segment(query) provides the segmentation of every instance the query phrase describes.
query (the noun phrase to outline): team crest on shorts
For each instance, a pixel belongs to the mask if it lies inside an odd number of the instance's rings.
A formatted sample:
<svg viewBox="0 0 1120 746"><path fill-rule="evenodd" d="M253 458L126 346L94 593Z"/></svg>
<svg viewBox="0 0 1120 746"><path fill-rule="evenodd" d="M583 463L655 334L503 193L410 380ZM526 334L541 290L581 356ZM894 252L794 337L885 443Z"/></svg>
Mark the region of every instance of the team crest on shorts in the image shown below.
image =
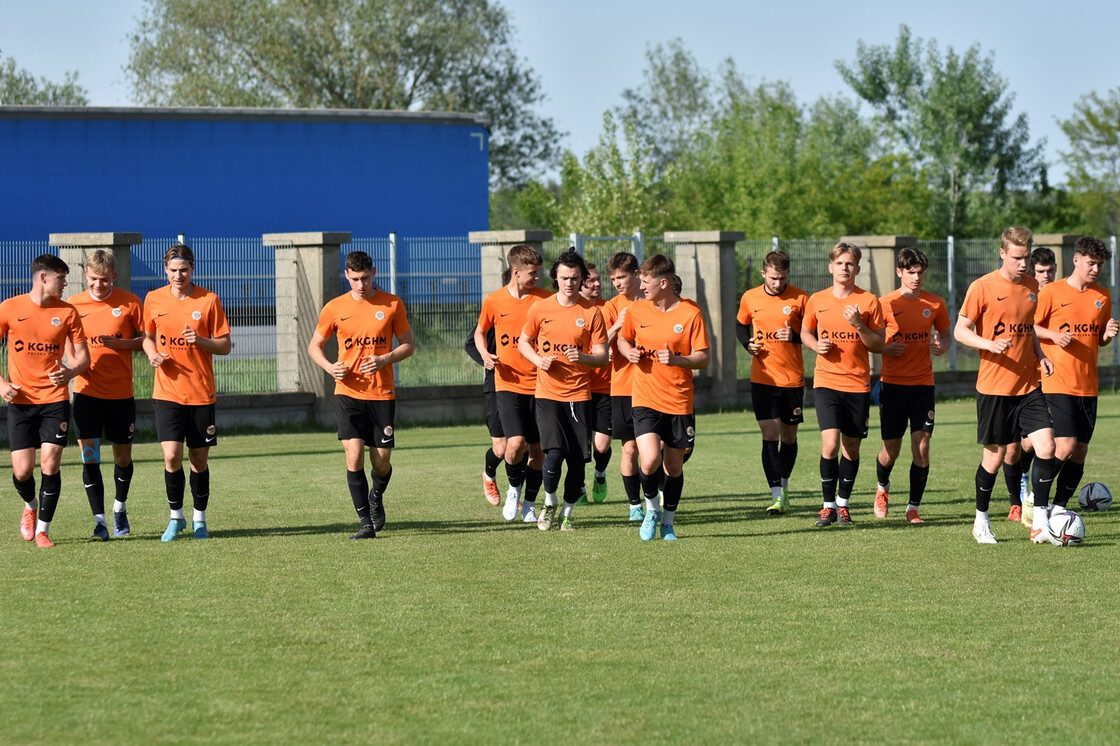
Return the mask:
<svg viewBox="0 0 1120 746"><path fill-rule="evenodd" d="M922 312L922 316L925 318L930 318L931 316L931 310L927 308L925 308Z"/></svg>
<svg viewBox="0 0 1120 746"><path fill-rule="evenodd" d="M678 324L673 327L673 331L678 334L683 333L684 329L683 325L679 324Z"/></svg>
<svg viewBox="0 0 1120 746"><path fill-rule="evenodd" d="M58 317L52 317L51 322L52 326L56 327L60 326L61 322L60 318Z"/></svg>
<svg viewBox="0 0 1120 746"><path fill-rule="evenodd" d="M782 308L782 313L787 316L791 314L792 310L791 306L787 305Z"/></svg>
<svg viewBox="0 0 1120 746"><path fill-rule="evenodd" d="M392 438L394 433L394 428L391 426L385 426L383 429L383 433L386 438Z"/></svg>
<svg viewBox="0 0 1120 746"><path fill-rule="evenodd" d="M927 414L927 418L931 423L934 419L935 414L934 410L929 410Z"/></svg>
<svg viewBox="0 0 1120 746"><path fill-rule="evenodd" d="M375 314L375 318L380 321L385 319L385 313L382 311L377 311Z"/></svg>
<svg viewBox="0 0 1120 746"><path fill-rule="evenodd" d="M213 437L216 433L216 425L209 425L206 430L206 436Z"/></svg>
<svg viewBox="0 0 1120 746"><path fill-rule="evenodd" d="M1037 296L1034 292L1030 292L1028 298L1029 296L1029 300L1033 303L1037 302Z"/></svg>
<svg viewBox="0 0 1120 746"><path fill-rule="evenodd" d="M695 437L695 428L691 426L686 428L686 433L687 437L691 439Z"/></svg>
<svg viewBox="0 0 1120 746"><path fill-rule="evenodd" d="M803 410L802 407L796 407L793 411L794 416L799 416L801 415Z"/></svg>
<svg viewBox="0 0 1120 746"><path fill-rule="evenodd" d="M129 433L131 434L135 432L135 425L136 424L132 423L129 426Z"/></svg>
<svg viewBox="0 0 1120 746"><path fill-rule="evenodd" d="M1103 307L1103 301L1099 299L1097 299L1094 303L1095 307L1099 310Z"/></svg>
<svg viewBox="0 0 1120 746"><path fill-rule="evenodd" d="M63 421L59 423L59 431L63 433L67 432L68 428L68 423L67 421Z"/></svg>
<svg viewBox="0 0 1120 746"><path fill-rule="evenodd" d="M580 317L575 320L575 325L580 328L581 328L585 327L586 323L585 319L581 317Z"/></svg>
<svg viewBox="0 0 1120 746"><path fill-rule="evenodd" d="M192 312L191 317L194 320L200 320L202 316L201 312L197 310L196 310Z"/></svg>

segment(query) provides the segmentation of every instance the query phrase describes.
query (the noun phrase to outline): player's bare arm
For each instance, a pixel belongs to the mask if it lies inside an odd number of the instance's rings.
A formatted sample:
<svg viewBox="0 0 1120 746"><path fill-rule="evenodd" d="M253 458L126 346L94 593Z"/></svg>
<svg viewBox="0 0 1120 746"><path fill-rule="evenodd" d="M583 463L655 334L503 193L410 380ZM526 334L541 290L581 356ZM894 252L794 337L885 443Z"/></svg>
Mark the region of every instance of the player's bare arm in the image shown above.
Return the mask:
<svg viewBox="0 0 1120 746"><path fill-rule="evenodd" d="M332 362L327 359L324 353L326 338L316 330L308 345L307 352L312 361L335 379L340 381L344 379L349 371L348 365L342 361Z"/></svg>
<svg viewBox="0 0 1120 746"><path fill-rule="evenodd" d="M628 307L623 307L619 312L618 318L612 326L607 331L608 344L614 343L622 327L625 320Z"/></svg>
<svg viewBox="0 0 1120 746"><path fill-rule="evenodd" d="M83 373L88 369L91 362L87 344L82 342L72 344L68 342L66 348L67 352L66 356L67 364L60 359L55 370L51 371L48 375L49 380L56 386L65 386L74 378Z"/></svg>
<svg viewBox="0 0 1120 746"><path fill-rule="evenodd" d="M629 362L635 364L639 363L641 359L641 354L632 340L619 336L616 340L616 345L621 355Z"/></svg>
<svg viewBox="0 0 1120 746"><path fill-rule="evenodd" d="M934 334L931 334L930 341L930 351L935 356L941 356L947 353L951 347L952 341L950 334L950 329L947 327L943 329L937 329Z"/></svg>
<svg viewBox="0 0 1120 746"><path fill-rule="evenodd" d="M844 316L850 325L855 328L863 343L870 352L882 352L885 340L885 329L872 330L864 323L859 306L854 304L845 307Z"/></svg>
<svg viewBox="0 0 1120 746"><path fill-rule="evenodd" d="M229 334L214 338L202 337L191 327L185 325L182 336L187 343L198 347L209 353L219 355L225 355L229 354L232 348L232 340Z"/></svg>
<svg viewBox="0 0 1120 746"><path fill-rule="evenodd" d="M498 361L497 354L489 352L486 337L481 327L476 324L474 335L475 345L486 369L493 370Z"/></svg>
<svg viewBox="0 0 1120 746"><path fill-rule="evenodd" d="M100 335L97 339L106 349L133 351L141 351L143 348L143 336L141 335L128 339L124 339L111 335Z"/></svg>
<svg viewBox="0 0 1120 746"><path fill-rule="evenodd" d="M358 367L358 372L366 375L370 375L385 367L404 360L414 354L415 348L413 333L409 330L397 338L398 345L389 352L383 355L372 355L365 357Z"/></svg>
<svg viewBox="0 0 1120 746"><path fill-rule="evenodd" d="M1105 346L1120 333L1120 322L1116 319L1110 318L1103 329L1099 339L1101 346Z"/></svg>
<svg viewBox="0 0 1120 746"><path fill-rule="evenodd" d="M1049 376L1053 374L1054 370L1054 364L1045 354L1042 350L1038 335L1032 330L1032 344L1035 354L1039 361L1044 375Z"/></svg>
<svg viewBox="0 0 1120 746"><path fill-rule="evenodd" d="M658 352L658 359L662 364L671 365L683 368L696 370L708 368L710 362L710 352L708 348L692 351L686 355L673 355L667 346Z"/></svg>
<svg viewBox="0 0 1120 746"><path fill-rule="evenodd" d="M803 345L813 351L819 354L827 354L832 348L832 343L830 339L819 339L815 333L804 326L801 332L801 340Z"/></svg>
<svg viewBox="0 0 1120 746"><path fill-rule="evenodd" d="M520 337L518 343L518 351L537 368L541 370L547 371L555 359L555 356L539 356L533 348L530 337L523 332Z"/></svg>
<svg viewBox="0 0 1120 746"><path fill-rule="evenodd" d="M146 332L142 341L142 348L149 360L151 367L159 367L164 363L167 358L158 351L154 337Z"/></svg>
<svg viewBox="0 0 1120 746"><path fill-rule="evenodd" d="M601 367L605 365L609 362L609 357L606 343L592 345L591 353L583 353L579 348L573 347L568 349L565 354L571 362L576 362L591 367Z"/></svg>
<svg viewBox="0 0 1120 746"><path fill-rule="evenodd" d="M991 340L986 339L975 332L975 321L959 315L954 331L954 338L961 344L971 348L996 354L1003 354L1013 345L1009 336Z"/></svg>

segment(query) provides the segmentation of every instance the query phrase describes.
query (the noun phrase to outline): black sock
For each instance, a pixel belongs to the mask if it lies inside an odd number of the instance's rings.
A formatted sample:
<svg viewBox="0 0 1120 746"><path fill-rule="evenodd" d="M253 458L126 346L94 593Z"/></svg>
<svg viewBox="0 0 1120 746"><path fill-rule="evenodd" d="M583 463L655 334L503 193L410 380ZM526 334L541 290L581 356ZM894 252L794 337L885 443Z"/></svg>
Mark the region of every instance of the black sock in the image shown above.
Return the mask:
<svg viewBox="0 0 1120 746"><path fill-rule="evenodd" d="M542 473L544 492L555 494L558 490L560 482L564 458L563 452L558 449L551 449L545 452L545 456Z"/></svg>
<svg viewBox="0 0 1120 746"><path fill-rule="evenodd" d="M1062 507L1066 507L1070 499L1076 492L1084 473L1084 463L1077 463L1070 458L1063 463L1058 473L1054 503Z"/></svg>
<svg viewBox="0 0 1120 746"><path fill-rule="evenodd" d="M1021 453L1019 463L1020 469L1022 474L1031 475L1032 471L1032 465L1035 460L1035 452L1032 450L1021 449Z"/></svg>
<svg viewBox="0 0 1120 746"><path fill-rule="evenodd" d="M762 440L762 448L761 457L764 474L770 487L780 487L782 478L780 466L779 441L775 440Z"/></svg>
<svg viewBox="0 0 1120 746"><path fill-rule="evenodd" d="M186 478L181 466L179 470L172 472L165 471L165 487L169 508L172 510L181 510L183 506L186 482Z"/></svg>
<svg viewBox="0 0 1120 746"><path fill-rule="evenodd" d="M876 457L876 477L879 484L887 486L889 485L890 478L894 465L893 461L890 465L885 465L880 462L878 457Z"/></svg>
<svg viewBox="0 0 1120 746"><path fill-rule="evenodd" d="M1058 462L1056 458L1035 458L1035 464L1037 471L1037 475L1034 481L1034 503L1036 507L1046 508L1050 501L1050 494L1056 474Z"/></svg>
<svg viewBox="0 0 1120 746"><path fill-rule="evenodd" d="M61 480L60 472L52 475L42 474L39 496L40 505L37 519L48 523L53 520L54 513L60 498Z"/></svg>
<svg viewBox="0 0 1120 746"><path fill-rule="evenodd" d="M798 444L796 440L792 443L781 443L779 455L780 473L782 479L789 479L792 473L798 454Z"/></svg>
<svg viewBox="0 0 1120 746"><path fill-rule="evenodd" d="M89 504L93 515L104 514L104 487L102 475L99 463L84 463L83 468L83 481Z"/></svg>
<svg viewBox="0 0 1120 746"><path fill-rule="evenodd" d="M834 458L830 459L821 457L820 462L820 470L822 497L824 502L834 502L836 497L837 483L839 475L839 464L838 460Z"/></svg>
<svg viewBox="0 0 1120 746"><path fill-rule="evenodd" d="M601 452L596 451L593 456L594 460L594 467L597 472L605 472L608 466L612 456L612 449L609 445L606 450L600 453Z"/></svg>
<svg viewBox="0 0 1120 746"><path fill-rule="evenodd" d="M485 457L485 465L484 469L486 476L492 480L496 478L496 470L503 460L496 456L492 448L487 450Z"/></svg>
<svg viewBox="0 0 1120 746"><path fill-rule="evenodd" d="M524 481L528 462L528 456L523 456L522 460L515 464L511 464L510 462L506 461L506 471L509 487L520 488Z"/></svg>
<svg viewBox="0 0 1120 746"><path fill-rule="evenodd" d="M628 502L631 506L641 506L641 480L639 475L634 475L622 475L622 480L625 492L627 496Z"/></svg>
<svg viewBox="0 0 1120 746"><path fill-rule="evenodd" d="M649 500L657 500L663 474L663 470L659 469L652 474L648 474L639 468L640 481L643 497Z"/></svg>
<svg viewBox="0 0 1120 746"><path fill-rule="evenodd" d="M543 470L529 467L526 472L524 492L522 498L523 502L534 503L538 495L543 482Z"/></svg>
<svg viewBox="0 0 1120 746"><path fill-rule="evenodd" d="M929 474L929 466L921 467L912 463L910 469L910 492L909 503L918 506L923 498Z"/></svg>
<svg viewBox="0 0 1120 746"><path fill-rule="evenodd" d="M674 477L667 476L665 480L664 493L664 502L663 509L667 511L676 511L683 492L684 478L683 473Z"/></svg>
<svg viewBox="0 0 1120 746"><path fill-rule="evenodd" d="M987 472L981 464L977 469L975 477L976 497L975 499L977 511L986 512L989 510L992 491L996 482L997 475Z"/></svg>
<svg viewBox="0 0 1120 746"><path fill-rule="evenodd" d="M580 455L573 459L569 458L566 463L567 469L564 481L564 493L563 498L565 503L575 504L579 499L584 487L585 473L585 463Z"/></svg>
<svg viewBox="0 0 1120 746"><path fill-rule="evenodd" d="M393 471L391 466L385 475L379 475L371 469L372 488L371 489L372 493L383 497L391 480Z"/></svg>
<svg viewBox="0 0 1120 746"><path fill-rule="evenodd" d="M1002 465L1002 470L1011 506L1021 505L1021 478L1022 472L1020 466L1021 463L1009 464L1005 462Z"/></svg>
<svg viewBox="0 0 1120 746"><path fill-rule="evenodd" d="M372 521L370 515L368 496L369 484L364 470L351 471L347 470L347 482L353 505L362 525L372 526Z"/></svg>
<svg viewBox="0 0 1120 746"><path fill-rule="evenodd" d="M853 461L841 456L839 464L839 474L838 497L849 500L854 486L855 480L859 470L860 464L859 460Z"/></svg>
<svg viewBox="0 0 1120 746"><path fill-rule="evenodd" d="M115 499L123 504L127 501L131 482L134 472L134 463L130 462L127 466L123 467L115 465L114 468L115 493Z"/></svg>
<svg viewBox="0 0 1120 746"><path fill-rule="evenodd" d="M36 500L35 487L35 480L33 475L22 481L18 480L13 474L13 483L18 495L26 503L30 503Z"/></svg>
<svg viewBox="0 0 1120 746"><path fill-rule="evenodd" d="M207 509L210 492L210 473L208 468L201 472L190 471L190 486L194 510L203 511Z"/></svg>

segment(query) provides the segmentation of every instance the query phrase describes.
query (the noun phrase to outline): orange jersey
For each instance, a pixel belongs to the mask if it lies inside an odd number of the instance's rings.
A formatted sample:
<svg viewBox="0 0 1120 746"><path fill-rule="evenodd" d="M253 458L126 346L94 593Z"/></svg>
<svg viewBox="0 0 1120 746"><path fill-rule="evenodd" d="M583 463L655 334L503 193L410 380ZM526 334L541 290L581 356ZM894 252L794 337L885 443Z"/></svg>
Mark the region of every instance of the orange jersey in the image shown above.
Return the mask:
<svg viewBox="0 0 1120 746"><path fill-rule="evenodd" d="M609 395L611 391L612 363L608 361L606 365L595 368L590 368L591 376L590 389L592 393L603 394ZM597 299L594 304L599 310L602 315L605 311L606 302L601 299Z"/></svg>
<svg viewBox="0 0 1120 746"><path fill-rule="evenodd" d="M1013 344L1001 355L982 350L978 351L980 360L976 388L980 394L1012 396L1025 394L1040 386L1039 362L1033 348L1033 325L1039 287L1037 281L1026 275L1017 283L1006 280L997 269L977 279L969 287L959 315L974 322L975 332L985 339L1011 338Z"/></svg>
<svg viewBox="0 0 1120 746"><path fill-rule="evenodd" d="M1054 374L1041 380L1044 394L1065 394L1077 396L1098 396L1097 360L1100 338L1111 315L1111 295L1108 289L1094 283L1080 291L1061 280L1043 286L1038 294L1038 304L1035 314L1035 324L1048 330L1061 332L1068 331L1073 338L1066 348L1048 340L1040 340L1043 352L1054 363Z"/></svg>
<svg viewBox="0 0 1120 746"><path fill-rule="evenodd" d="M527 295L521 298L514 298L506 285L489 294L483 301L478 323L479 329L484 336L492 327L494 329L498 363L495 367L495 390L534 395L536 387L536 368L518 352L517 345L530 307L551 294L539 287L533 287Z"/></svg>
<svg viewBox="0 0 1120 746"><path fill-rule="evenodd" d="M837 298L833 293L833 288L827 288L810 296L805 310L804 327L815 334L819 340L828 339L834 343L828 353L817 355L814 373L814 388L827 388L839 391L858 393L870 391L870 362L868 350L856 330L844 316L845 308L855 304L860 310L860 317L867 328L875 332L885 327L882 308L878 299L869 291L856 287L847 298Z"/></svg>
<svg viewBox="0 0 1120 746"><path fill-rule="evenodd" d="M196 345L187 343L181 334L188 325L201 337L218 338L230 334L230 328L220 301L217 295L194 284L190 295L180 300L172 296L170 285L148 292L144 301L144 332L155 341L157 351L167 358L155 371L152 398L187 405L207 405L216 401L216 388L211 354Z"/></svg>
<svg viewBox="0 0 1120 746"><path fill-rule="evenodd" d="M662 364L655 359L659 350L668 348L673 355L687 355L710 347L707 331L699 308L692 302L683 299L670 311L661 311L650 300L639 300L630 305L619 334L623 338L631 341L641 351L641 360L633 366L632 405L650 408L665 414L692 414L694 406L693 371L679 366Z"/></svg>
<svg viewBox="0 0 1120 746"><path fill-rule="evenodd" d="M358 369L364 358L374 355L385 355L395 348L394 338L411 331L402 300L398 296L376 289L370 299L358 300L349 292L328 302L321 311L316 330L324 339L338 333L338 360L348 365L349 371L341 381L336 381L334 393L362 400L391 400L395 398L393 366L387 365L370 375L361 374Z"/></svg>
<svg viewBox="0 0 1120 746"><path fill-rule="evenodd" d="M575 347L585 354L591 353L593 344L606 344L606 328L601 314L596 306L581 297L571 307L562 307L555 295L533 305L527 312L523 332L532 342L541 357L556 356L546 371L537 368L535 397L560 401L585 401L590 399L591 366L570 361L565 354L568 349Z"/></svg>
<svg viewBox="0 0 1120 746"><path fill-rule="evenodd" d="M886 343L900 342L905 345L905 350L901 356L882 355L882 381L894 384L917 386L934 385L934 377L930 347L931 329L935 329L943 336L949 333L950 322L947 308L940 296L921 290L918 298L910 300L904 297L900 288L880 299L886 325Z"/></svg>
<svg viewBox="0 0 1120 746"><path fill-rule="evenodd" d="M74 379L74 392L102 399L127 399L134 397L133 376L133 354L131 350L110 349L99 340L103 335L125 340L130 340L143 333L143 310L139 297L120 288L113 288L106 298L94 299L88 290L72 297L69 301L78 310L87 339L92 364L86 372Z"/></svg>
<svg viewBox="0 0 1120 746"><path fill-rule="evenodd" d="M761 285L744 293L741 299L736 321L744 325L751 325L755 343L762 347L763 353L753 356L750 378L751 382L786 388L804 386L804 366L800 336L808 294L802 289L789 285L779 295L770 295ZM774 335L784 327L789 327L793 334L788 342L781 341Z"/></svg>
<svg viewBox="0 0 1120 746"><path fill-rule="evenodd" d="M77 310L69 303L54 298L41 306L34 303L28 294L22 294L0 303L0 340L7 336L8 356L8 381L19 387L12 404L48 404L69 400L68 386L55 386L47 376L58 368L65 351L65 344L68 339L73 344L84 343L86 339Z"/></svg>
<svg viewBox="0 0 1120 746"><path fill-rule="evenodd" d="M628 397L632 395L632 384L635 367L623 356L618 351L616 343L612 342L610 350L611 358L611 380L610 395L615 396L623 396ZM620 294L608 301L603 308L604 321L608 329L615 325L623 309L630 307L635 302Z"/></svg>

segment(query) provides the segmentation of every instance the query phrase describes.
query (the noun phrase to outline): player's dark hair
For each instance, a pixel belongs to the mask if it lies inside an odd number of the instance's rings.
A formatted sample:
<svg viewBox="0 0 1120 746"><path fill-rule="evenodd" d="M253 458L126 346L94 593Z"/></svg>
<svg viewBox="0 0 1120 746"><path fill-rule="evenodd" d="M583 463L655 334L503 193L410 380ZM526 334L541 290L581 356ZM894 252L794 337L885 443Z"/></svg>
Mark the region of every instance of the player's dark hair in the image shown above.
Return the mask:
<svg viewBox="0 0 1120 746"><path fill-rule="evenodd" d="M897 268L903 270L910 270L919 267L924 270L928 269L929 263L928 257L920 250L912 247L906 247L899 251L897 259Z"/></svg>
<svg viewBox="0 0 1120 746"><path fill-rule="evenodd" d="M765 255L762 267L764 273L766 269L771 268L779 272L790 272L790 258L785 252L778 250L772 250Z"/></svg>
<svg viewBox="0 0 1120 746"><path fill-rule="evenodd" d="M588 271L596 269L596 265L594 263L590 262L585 262L585 265Z"/></svg>
<svg viewBox="0 0 1120 746"><path fill-rule="evenodd" d="M635 255L628 252L618 252L611 256L607 263L607 272L608 276L620 270L629 273L637 272L639 268L639 264Z"/></svg>
<svg viewBox="0 0 1120 746"><path fill-rule="evenodd" d="M32 276L43 271L61 274L69 274L69 268L67 264L57 256L49 254L43 254L36 257L32 262L30 266L30 272Z"/></svg>
<svg viewBox="0 0 1120 746"><path fill-rule="evenodd" d="M345 268L347 271L360 272L368 271L373 269L373 264L372 259L368 253L363 251L354 251L347 254L345 262Z"/></svg>
<svg viewBox="0 0 1120 746"><path fill-rule="evenodd" d="M512 275L512 269L509 267L505 267L502 272L501 279L503 285L508 285L511 279Z"/></svg>
<svg viewBox="0 0 1120 746"><path fill-rule="evenodd" d="M1082 236L1075 241L1074 249L1074 253L1083 255L1100 262L1108 262L1111 258L1111 251L1105 243L1105 242L1097 238L1088 236Z"/></svg>
<svg viewBox="0 0 1120 746"><path fill-rule="evenodd" d="M679 275L673 274L670 278L670 282L669 286L672 293L679 298L681 296L683 288L683 282Z"/></svg>
<svg viewBox="0 0 1120 746"><path fill-rule="evenodd" d="M181 259L187 261L193 269L195 262L195 257L192 250L188 246L181 244L172 245L165 253L164 258L164 266L168 265L171 260Z"/></svg>
<svg viewBox="0 0 1120 746"><path fill-rule="evenodd" d="M510 267L539 266L543 265L543 258L538 250L526 244L519 244L510 248L507 254L507 262Z"/></svg>
<svg viewBox="0 0 1120 746"><path fill-rule="evenodd" d="M1031 252L1028 262L1028 271L1034 273L1036 265L1056 265L1056 260L1054 252L1050 249L1045 247L1038 247Z"/></svg>
<svg viewBox="0 0 1120 746"><path fill-rule="evenodd" d="M576 251L574 247L570 247L557 258L552 265L550 271L550 276L554 282L554 286L558 287L557 281L558 268L562 266L580 270L580 286L584 283L589 275L587 265L583 257Z"/></svg>
<svg viewBox="0 0 1120 746"><path fill-rule="evenodd" d="M655 278L660 278L675 274L675 265L673 260L662 254L656 254L644 260L639 269L640 274Z"/></svg>

